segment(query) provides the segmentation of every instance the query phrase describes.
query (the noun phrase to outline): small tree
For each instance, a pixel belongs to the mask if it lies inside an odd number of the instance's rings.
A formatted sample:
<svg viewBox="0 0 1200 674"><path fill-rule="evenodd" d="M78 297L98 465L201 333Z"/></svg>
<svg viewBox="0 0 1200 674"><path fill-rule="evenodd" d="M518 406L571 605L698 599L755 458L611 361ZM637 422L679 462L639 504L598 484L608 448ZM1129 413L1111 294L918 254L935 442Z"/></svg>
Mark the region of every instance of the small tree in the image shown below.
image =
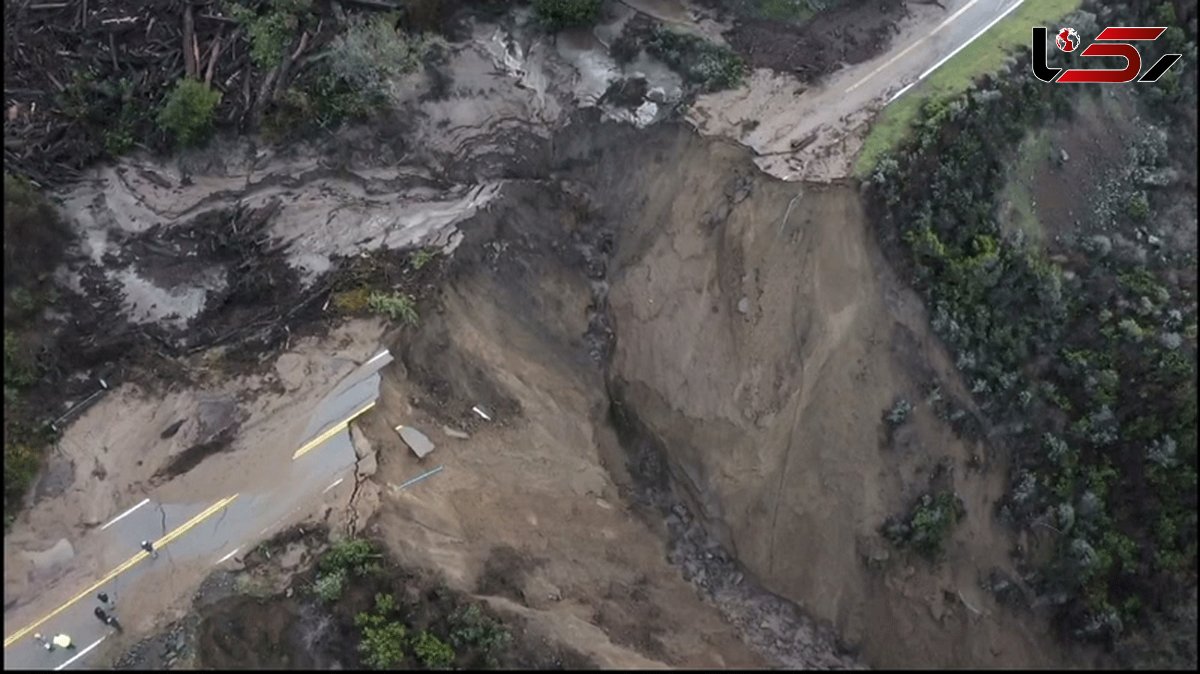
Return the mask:
<svg viewBox="0 0 1200 674"><path fill-rule="evenodd" d="M390 669L404 661L407 631L403 624L392 619L391 615L395 612L396 604L394 597L386 594L377 594L374 613L359 613L355 618L355 623L362 631L362 637L358 648L363 657L363 663L374 669Z"/></svg>
<svg viewBox="0 0 1200 674"><path fill-rule="evenodd" d="M328 603L333 602L340 598L343 591L346 578L346 572L339 570L334 572L319 574L313 586L313 593L322 601Z"/></svg>
<svg viewBox="0 0 1200 674"><path fill-rule="evenodd" d="M393 22L381 15L368 18L352 19L345 32L335 38L328 52L329 67L335 76L352 87L369 95L384 95L393 81L408 73L414 72L438 42L434 39L421 35L410 35L396 30Z"/></svg>
<svg viewBox="0 0 1200 674"><path fill-rule="evenodd" d="M189 146L196 145L207 139L211 131L214 112L221 99L221 93L212 89L202 82L186 78L178 81L159 112L157 120L160 127L171 135L180 146Z"/></svg>
<svg viewBox="0 0 1200 674"><path fill-rule="evenodd" d="M455 653L452 647L441 640L435 635L427 631L422 631L413 643L413 651L417 658L427 667L433 669L441 669L446 668L453 664L455 657Z"/></svg>
<svg viewBox="0 0 1200 674"><path fill-rule="evenodd" d="M907 420L913 409L911 404L905 398L901 398L896 401L892 407L885 415L885 419L890 426L897 427L901 425Z"/></svg>
<svg viewBox="0 0 1200 674"><path fill-rule="evenodd" d="M372 292L368 298L368 308L374 313L386 315L390 320L401 320L411 325L416 325L419 318L415 304L415 299L410 295L396 292L388 294L389 293Z"/></svg>

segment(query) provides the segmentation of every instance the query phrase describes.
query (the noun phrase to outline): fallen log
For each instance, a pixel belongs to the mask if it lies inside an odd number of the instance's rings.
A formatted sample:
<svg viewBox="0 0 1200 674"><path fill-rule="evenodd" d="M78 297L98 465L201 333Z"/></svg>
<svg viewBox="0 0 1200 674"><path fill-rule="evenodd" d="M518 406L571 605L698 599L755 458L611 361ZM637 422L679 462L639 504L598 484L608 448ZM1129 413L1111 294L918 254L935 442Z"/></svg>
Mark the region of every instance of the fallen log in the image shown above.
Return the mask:
<svg viewBox="0 0 1200 674"><path fill-rule="evenodd" d="M210 86L214 75L217 59L221 52L222 38L222 31L219 31L217 36L214 41L204 79L205 84Z"/></svg>
<svg viewBox="0 0 1200 674"><path fill-rule="evenodd" d="M188 78L195 78L197 75L197 57L193 50L194 38L194 19L192 6L189 2L185 8L183 19L183 36L182 34L185 74Z"/></svg>

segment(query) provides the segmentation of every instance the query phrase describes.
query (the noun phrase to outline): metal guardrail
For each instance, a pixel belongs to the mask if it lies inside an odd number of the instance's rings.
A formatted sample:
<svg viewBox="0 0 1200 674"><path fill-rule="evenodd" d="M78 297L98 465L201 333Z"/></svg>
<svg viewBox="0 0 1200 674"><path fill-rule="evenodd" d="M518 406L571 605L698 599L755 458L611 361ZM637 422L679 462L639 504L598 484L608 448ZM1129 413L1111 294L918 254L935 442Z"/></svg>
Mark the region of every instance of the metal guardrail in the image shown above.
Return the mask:
<svg viewBox="0 0 1200 674"><path fill-rule="evenodd" d="M80 402L70 408L61 416L50 423L50 427L57 432L61 423L73 416L94 402L100 396L109 390L107 382L103 379L98 379L101 388Z"/></svg>

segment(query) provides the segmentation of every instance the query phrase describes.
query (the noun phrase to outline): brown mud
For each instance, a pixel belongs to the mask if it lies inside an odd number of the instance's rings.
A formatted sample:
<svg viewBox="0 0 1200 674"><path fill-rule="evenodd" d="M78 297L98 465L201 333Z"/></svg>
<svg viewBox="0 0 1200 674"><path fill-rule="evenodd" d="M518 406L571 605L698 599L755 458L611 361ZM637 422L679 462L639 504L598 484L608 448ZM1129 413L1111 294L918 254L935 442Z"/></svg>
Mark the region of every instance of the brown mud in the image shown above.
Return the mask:
<svg viewBox="0 0 1200 674"><path fill-rule="evenodd" d="M557 134L529 125L475 127L458 92L467 120L443 133L454 151L429 161L432 170L357 171L437 155L408 136L412 128L346 131L324 146L330 161L307 171L297 151L241 164L215 151L188 158L176 177L106 173L107 186L166 204L154 215L172 225L150 232L98 223L117 250L92 249L106 265L204 298L190 317L147 303L153 320L137 322L112 279L88 266L80 285L92 288L77 337L100 334L82 356L63 349L63 372L154 363L138 376L177 379L171 405L196 407L181 391L196 381L275 366L256 389L260 417L281 416L279 399L308 379L309 359L288 351L295 341L314 351L337 350L319 338L342 318L327 310L335 293L368 286L418 295L419 325L393 325L382 341L397 358L384 372L378 406L354 426L376 449L377 465L358 474L351 524L386 546L410 601L446 608L455 596L476 599L529 634L529 666L685 667L1044 666L1080 663L1053 642L1036 610L1003 604L981 587L980 578L1014 574L1008 553L1016 543L990 514L1003 485L1004 466L973 433L956 433L923 403L889 447L880 442L882 413L899 395L918 402L934 380L959 399L968 399L916 296L897 280L871 237L853 185L783 183L756 170L750 151L670 123L642 130L601 121L594 109ZM186 627L195 663L329 668L355 665L354 633L304 608L303 569L314 547L287 540L289 567L271 575L248 556L249 581L223 582ZM931 566L887 546L877 530L936 480L962 493L968 511L941 564ZM353 229L402 210L433 192L452 192L448 216L405 242ZM197 476L231 468L237 456L190 424L170 439ZM97 521L115 505L90 492L62 512L40 514L23 538ZM437 436L440 473L413 490L396 486L431 467L404 450L393 429L401 421ZM111 488L176 474L169 455L146 466L111 457ZM151 440L167 432L180 415L147 413L145 394L112 400L107 413L134 407L153 421ZM423 243L454 250L418 271L407 252L364 251L365 244L402 249ZM359 220L335 222L336 202L368 203ZM174 667L182 657L172 641L172 654L125 661ZM348 605L365 610L375 588L355 588ZM429 136L433 116L410 122ZM69 471L90 470L85 450ZM475 404L493 411L493 422L477 418ZM500 116L485 106L469 110L489 120ZM779 47L781 64L800 57Z"/></svg>

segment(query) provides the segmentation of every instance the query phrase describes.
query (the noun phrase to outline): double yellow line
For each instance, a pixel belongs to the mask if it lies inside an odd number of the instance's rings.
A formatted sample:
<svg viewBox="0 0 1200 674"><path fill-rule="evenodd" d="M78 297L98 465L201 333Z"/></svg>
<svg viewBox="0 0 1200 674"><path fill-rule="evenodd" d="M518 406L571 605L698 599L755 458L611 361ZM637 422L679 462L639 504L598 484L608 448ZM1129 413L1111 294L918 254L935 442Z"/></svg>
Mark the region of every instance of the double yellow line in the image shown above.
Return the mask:
<svg viewBox="0 0 1200 674"><path fill-rule="evenodd" d="M141 551L111 571L99 581L42 618L6 638L4 642L4 649L9 646L43 624L61 613L79 601L91 595L112 580L150 555L145 551ZM237 498L240 494L236 494L218 501L179 527L153 542L154 549L162 548L221 509L227 506Z"/></svg>
<svg viewBox="0 0 1200 674"><path fill-rule="evenodd" d="M328 440L336 434L348 427L349 423L375 406L376 402L371 401L358 410L325 431L295 451L292 458L293 461L299 458Z"/></svg>

